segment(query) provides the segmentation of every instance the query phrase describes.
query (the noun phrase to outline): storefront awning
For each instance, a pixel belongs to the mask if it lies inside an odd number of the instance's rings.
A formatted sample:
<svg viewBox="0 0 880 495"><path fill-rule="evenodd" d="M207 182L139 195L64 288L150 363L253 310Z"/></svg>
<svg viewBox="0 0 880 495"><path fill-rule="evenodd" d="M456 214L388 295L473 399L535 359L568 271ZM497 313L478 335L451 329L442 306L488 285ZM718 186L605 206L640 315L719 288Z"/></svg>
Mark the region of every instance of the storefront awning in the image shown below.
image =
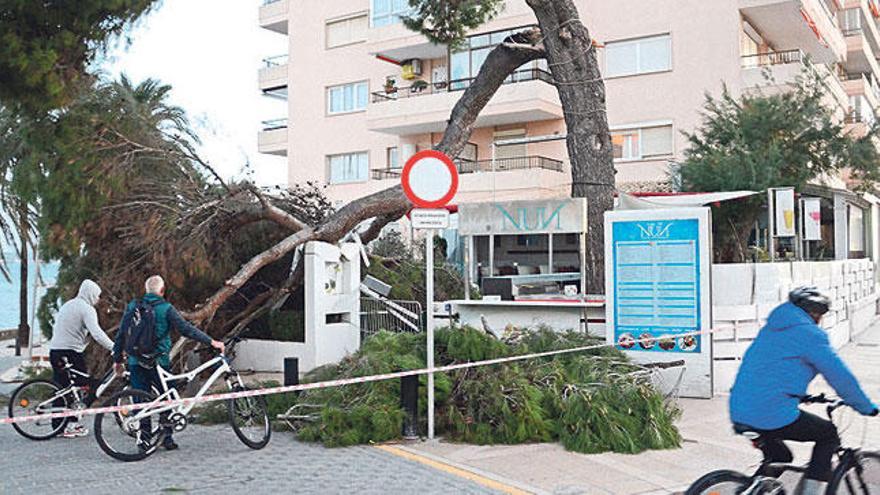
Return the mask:
<svg viewBox="0 0 880 495"><path fill-rule="evenodd" d="M731 191L729 192L693 193L672 194L663 196L645 196L639 197L626 193L620 192L615 206L615 210L655 209L702 206L713 203L746 197L754 195L759 193L752 191Z"/></svg>

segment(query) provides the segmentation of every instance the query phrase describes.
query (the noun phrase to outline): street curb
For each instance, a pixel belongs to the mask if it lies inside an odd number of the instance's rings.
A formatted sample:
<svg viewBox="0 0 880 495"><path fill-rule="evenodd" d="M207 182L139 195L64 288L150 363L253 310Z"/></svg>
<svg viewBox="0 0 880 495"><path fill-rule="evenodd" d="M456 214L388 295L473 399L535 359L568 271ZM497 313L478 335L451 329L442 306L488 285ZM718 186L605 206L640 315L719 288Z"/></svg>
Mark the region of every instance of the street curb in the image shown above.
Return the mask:
<svg viewBox="0 0 880 495"><path fill-rule="evenodd" d="M513 480L466 465L455 462L443 457L431 454L400 444L383 444L374 447L390 454L404 457L394 449L410 455L405 457L411 460L425 464L452 475L469 479L474 482L490 488L512 494L527 493L538 495L551 495L551 493ZM454 472L455 469L475 476L470 477ZM434 463L448 466L454 470L442 469L442 467L433 465ZM492 483L486 483L474 478L481 478Z"/></svg>

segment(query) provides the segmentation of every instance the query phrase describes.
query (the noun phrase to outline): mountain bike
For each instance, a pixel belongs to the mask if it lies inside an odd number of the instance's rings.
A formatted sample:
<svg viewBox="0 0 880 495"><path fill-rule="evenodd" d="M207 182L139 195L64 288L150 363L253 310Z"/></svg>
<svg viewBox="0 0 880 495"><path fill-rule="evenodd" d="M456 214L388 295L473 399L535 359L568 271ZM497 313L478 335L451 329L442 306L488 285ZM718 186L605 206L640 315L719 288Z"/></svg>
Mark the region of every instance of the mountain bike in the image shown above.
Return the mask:
<svg viewBox="0 0 880 495"><path fill-rule="evenodd" d="M23 382L13 393L8 404L8 417L13 418L27 416L60 413L85 409L93 402L104 395L117 378L111 369L99 380L95 380L88 374L75 369L67 358L62 358L65 364L63 370L68 376L70 385L63 387L51 380L45 379L34 379ZM24 437L34 440L47 440L59 435L70 421L82 419L78 416L68 416L68 417L13 423L13 428Z"/></svg>
<svg viewBox="0 0 880 495"><path fill-rule="evenodd" d="M156 368L161 386L159 392L149 393L141 390L127 389L120 391L107 401L108 405L125 404L141 404L139 409L124 410L111 414L96 414L94 423L95 437L101 449L115 459L128 462L141 460L153 454L158 448L165 436L170 433L183 431L188 425L188 416L196 402L173 405L162 405L163 401L180 399L181 395L175 387L191 382L202 372L213 370L212 374L193 397L197 399L203 396L219 378L224 378L228 392L239 392L247 390L239 374L231 366L230 361L224 353L220 354L187 373L175 375L158 366ZM231 399L227 401L228 417L236 436L248 447L257 450L267 446L271 435L271 425L265 400L262 396ZM121 418L121 423L117 426L116 418Z"/></svg>
<svg viewBox="0 0 880 495"><path fill-rule="evenodd" d="M785 472L795 472L802 475L807 467L784 463L772 463L764 460L756 472L750 476L733 470L721 470L710 472L696 481L686 490L685 495L785 495L787 492L778 478ZM837 463L826 489L826 495L841 494L880 494L880 452L866 451L859 448L850 448L840 447L836 453ZM833 421L833 413L845 403L838 399L828 398L823 394L801 397L801 403L827 404L826 413L829 419ZM760 448L760 434L753 432L744 432L743 436L752 441L753 447Z"/></svg>

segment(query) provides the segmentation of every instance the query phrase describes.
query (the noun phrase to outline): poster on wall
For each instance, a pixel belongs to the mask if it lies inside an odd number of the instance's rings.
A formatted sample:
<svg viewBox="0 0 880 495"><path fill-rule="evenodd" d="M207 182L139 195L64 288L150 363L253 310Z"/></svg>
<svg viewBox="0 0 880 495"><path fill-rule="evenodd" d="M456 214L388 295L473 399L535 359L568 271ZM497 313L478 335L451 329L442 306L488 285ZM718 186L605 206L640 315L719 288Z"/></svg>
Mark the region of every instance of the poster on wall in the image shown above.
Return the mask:
<svg viewBox="0 0 880 495"><path fill-rule="evenodd" d="M710 397L712 392L711 377L711 336L697 334L711 327L711 240L710 214L708 208L677 208L665 210L634 210L607 212L605 218L606 254L606 321L610 323L606 339L636 361L647 362L684 360L687 368L682 394L694 397Z"/></svg>
<svg viewBox="0 0 880 495"><path fill-rule="evenodd" d="M793 188L782 188L773 190L774 195L775 217L775 237L794 237L796 234L794 218L795 212L795 192Z"/></svg>
<svg viewBox="0 0 880 495"><path fill-rule="evenodd" d="M802 201L803 240L808 241L814 241L821 240L821 198L804 198Z"/></svg>

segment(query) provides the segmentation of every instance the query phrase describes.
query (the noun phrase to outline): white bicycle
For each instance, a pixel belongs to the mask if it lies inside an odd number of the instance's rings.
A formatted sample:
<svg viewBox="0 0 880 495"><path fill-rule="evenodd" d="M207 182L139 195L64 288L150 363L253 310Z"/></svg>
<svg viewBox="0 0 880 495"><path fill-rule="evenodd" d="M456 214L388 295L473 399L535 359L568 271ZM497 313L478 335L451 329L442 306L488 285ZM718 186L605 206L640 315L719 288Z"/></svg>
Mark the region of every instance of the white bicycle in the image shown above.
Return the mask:
<svg viewBox="0 0 880 495"><path fill-rule="evenodd" d="M226 354L220 354L188 373L173 375L160 366L156 366L162 391L158 394L132 389L122 390L109 399L105 405L148 404L142 408L96 415L94 426L95 436L101 449L113 458L123 461L136 461L144 459L156 451L167 433L184 431L188 423L187 417L196 402L176 405L160 405L163 401L180 399L181 395L174 386L185 384L195 379L202 371L215 370L193 398L201 398L219 378L224 377L229 392L238 392L247 390L238 373L231 366ZM251 449L261 449L268 444L271 434L271 426L265 400L262 396L231 399L227 401L229 421L238 438Z"/></svg>

